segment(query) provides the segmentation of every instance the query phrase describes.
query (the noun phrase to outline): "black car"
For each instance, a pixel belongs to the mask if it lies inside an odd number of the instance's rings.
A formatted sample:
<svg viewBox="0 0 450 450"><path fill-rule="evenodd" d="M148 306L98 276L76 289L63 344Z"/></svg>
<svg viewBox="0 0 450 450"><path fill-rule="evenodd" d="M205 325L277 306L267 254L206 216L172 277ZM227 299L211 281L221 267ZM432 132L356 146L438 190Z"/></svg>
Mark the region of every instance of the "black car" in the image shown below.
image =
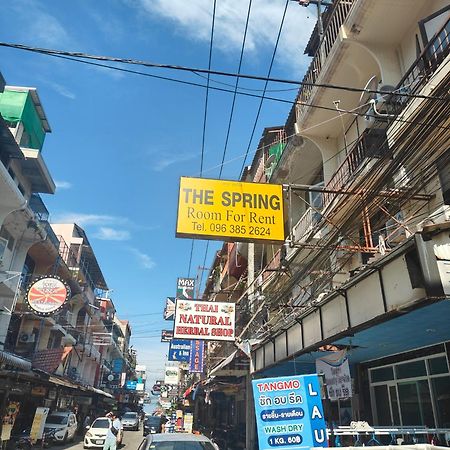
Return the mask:
<svg viewBox="0 0 450 450"><path fill-rule="evenodd" d="M161 433L162 427L162 421L161 417L157 416L147 416L144 421L143 424L143 436L147 436L149 434Z"/></svg>

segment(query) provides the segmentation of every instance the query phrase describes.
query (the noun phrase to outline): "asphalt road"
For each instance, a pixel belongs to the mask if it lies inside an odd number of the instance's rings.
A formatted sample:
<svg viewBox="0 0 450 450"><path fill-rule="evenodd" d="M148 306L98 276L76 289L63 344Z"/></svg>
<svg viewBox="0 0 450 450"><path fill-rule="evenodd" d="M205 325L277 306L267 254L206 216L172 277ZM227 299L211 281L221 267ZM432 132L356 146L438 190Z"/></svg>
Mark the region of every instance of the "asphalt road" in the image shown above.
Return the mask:
<svg viewBox="0 0 450 450"><path fill-rule="evenodd" d="M142 423L139 430L140 431L125 431L124 434L122 446L121 445L120 450L137 450L139 446L143 439L142 428ZM49 448L52 450L83 450L83 438L77 436L73 443L68 443L64 446L60 445L55 445Z"/></svg>

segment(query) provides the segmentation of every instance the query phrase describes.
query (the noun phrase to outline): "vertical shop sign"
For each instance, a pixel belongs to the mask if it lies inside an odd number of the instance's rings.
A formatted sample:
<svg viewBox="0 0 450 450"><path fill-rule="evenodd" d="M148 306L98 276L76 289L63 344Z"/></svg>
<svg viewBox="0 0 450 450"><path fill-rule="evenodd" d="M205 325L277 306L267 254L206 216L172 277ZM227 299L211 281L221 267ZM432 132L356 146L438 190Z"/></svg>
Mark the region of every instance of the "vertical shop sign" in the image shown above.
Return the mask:
<svg viewBox="0 0 450 450"><path fill-rule="evenodd" d="M178 278L177 283L177 287L176 298L178 299L185 300L189 300L194 298L195 284L195 278Z"/></svg>
<svg viewBox="0 0 450 450"><path fill-rule="evenodd" d="M327 447L327 436L322 404L320 394L319 380L317 375L297 376L259 379L252 382L258 433L259 450L320 447Z"/></svg>
<svg viewBox="0 0 450 450"><path fill-rule="evenodd" d="M184 432L191 433L192 433L193 429L193 414L191 413L185 413L184 418Z"/></svg>
<svg viewBox="0 0 450 450"><path fill-rule="evenodd" d="M8 405L2 418L2 424L1 441L8 441L10 438L12 429L15 423L16 418L19 412L20 407L20 403L12 401Z"/></svg>
<svg viewBox="0 0 450 450"><path fill-rule="evenodd" d="M38 407L36 410L33 421L30 433L30 437L32 441L36 442L37 440L42 439L45 423L49 412L49 408L43 407Z"/></svg>
<svg viewBox="0 0 450 450"><path fill-rule="evenodd" d="M190 362L190 366L189 371L192 373L204 373L204 341L198 340L192 340L191 343Z"/></svg>

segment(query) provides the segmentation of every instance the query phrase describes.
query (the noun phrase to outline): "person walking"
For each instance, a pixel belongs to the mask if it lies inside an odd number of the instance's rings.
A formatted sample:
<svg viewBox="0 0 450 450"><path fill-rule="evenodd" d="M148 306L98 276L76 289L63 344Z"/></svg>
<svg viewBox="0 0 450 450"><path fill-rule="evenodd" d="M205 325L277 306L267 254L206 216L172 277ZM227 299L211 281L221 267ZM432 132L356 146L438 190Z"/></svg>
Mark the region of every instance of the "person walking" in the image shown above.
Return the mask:
<svg viewBox="0 0 450 450"><path fill-rule="evenodd" d="M109 428L107 432L105 441L103 446L103 450L116 450L117 448L118 435L119 435L121 427L121 423L115 412L111 412L106 415L109 421Z"/></svg>

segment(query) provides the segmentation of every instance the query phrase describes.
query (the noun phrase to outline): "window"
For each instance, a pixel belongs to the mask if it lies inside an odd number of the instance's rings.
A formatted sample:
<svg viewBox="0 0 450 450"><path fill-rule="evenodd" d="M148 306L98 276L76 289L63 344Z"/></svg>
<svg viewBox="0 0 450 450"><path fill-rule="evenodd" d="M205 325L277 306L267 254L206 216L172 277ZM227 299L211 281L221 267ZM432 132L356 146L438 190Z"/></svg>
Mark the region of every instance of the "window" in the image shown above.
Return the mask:
<svg viewBox="0 0 450 450"><path fill-rule="evenodd" d="M0 237L1 237L7 240L7 247L9 251L12 251L13 250L15 241L12 235L7 231L5 227L2 227L0 230Z"/></svg>
<svg viewBox="0 0 450 450"><path fill-rule="evenodd" d="M393 368L394 367L390 366L371 370L371 380L373 383L376 382L380 382L394 379Z"/></svg>
<svg viewBox="0 0 450 450"><path fill-rule="evenodd" d="M415 378L421 376L426 376L425 360L418 360L412 362L400 364L396 366L396 375L397 379Z"/></svg>
<svg viewBox="0 0 450 450"><path fill-rule="evenodd" d="M429 371L431 375L434 375L448 373L448 367L447 360L445 356L440 357L431 359L428 360L429 367Z"/></svg>

